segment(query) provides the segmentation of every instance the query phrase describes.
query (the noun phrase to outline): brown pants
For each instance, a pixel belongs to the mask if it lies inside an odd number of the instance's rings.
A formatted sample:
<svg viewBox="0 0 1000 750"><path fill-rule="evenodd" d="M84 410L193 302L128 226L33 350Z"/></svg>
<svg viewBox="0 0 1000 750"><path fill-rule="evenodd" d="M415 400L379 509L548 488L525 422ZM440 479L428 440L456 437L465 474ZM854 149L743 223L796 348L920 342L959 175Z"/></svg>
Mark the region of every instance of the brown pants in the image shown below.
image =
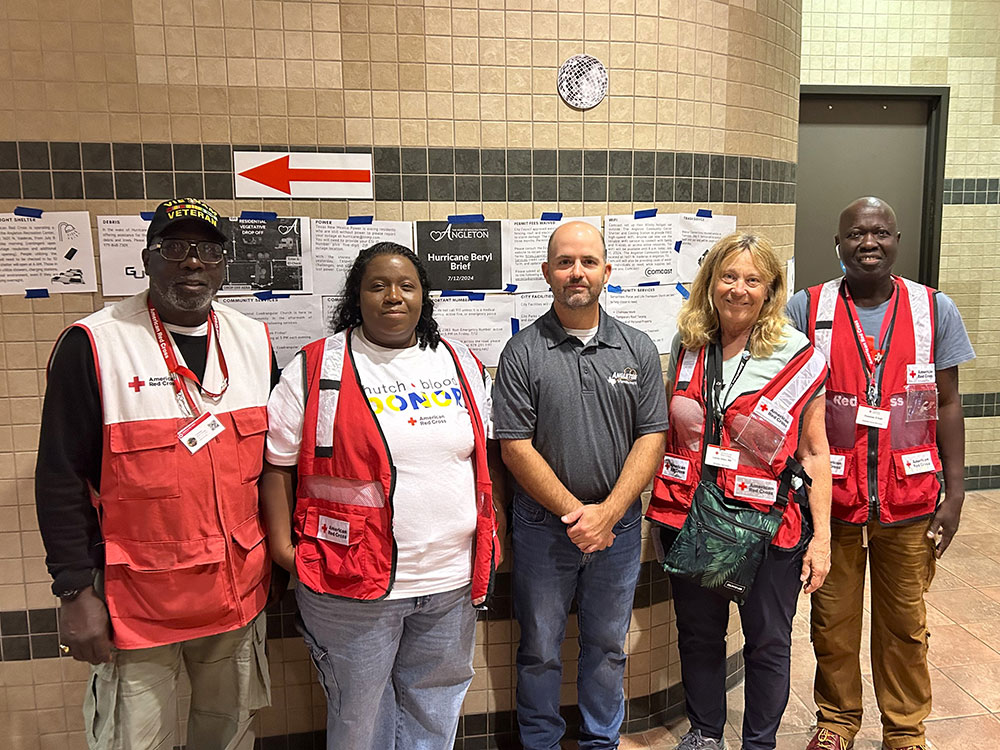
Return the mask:
<svg viewBox="0 0 1000 750"><path fill-rule="evenodd" d="M926 538L928 520L901 526L883 527L877 522L868 524L868 547L863 546L863 527L834 522L832 526L832 569L822 588L812 595L811 629L817 664L814 692L819 726L852 740L862 723L862 682L859 657L861 642L866 562L871 559L871 660L875 692L882 719L884 744L892 748L924 743L924 720L931 710L931 686L927 663L926 610L923 597L935 573L933 541Z"/></svg>

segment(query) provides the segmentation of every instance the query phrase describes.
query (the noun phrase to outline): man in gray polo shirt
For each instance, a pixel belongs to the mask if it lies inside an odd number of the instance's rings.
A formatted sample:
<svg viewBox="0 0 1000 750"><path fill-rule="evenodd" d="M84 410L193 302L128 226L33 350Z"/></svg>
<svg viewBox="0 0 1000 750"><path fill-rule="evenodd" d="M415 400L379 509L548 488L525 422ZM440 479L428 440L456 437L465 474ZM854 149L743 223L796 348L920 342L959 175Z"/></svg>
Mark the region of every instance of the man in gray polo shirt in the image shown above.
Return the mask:
<svg viewBox="0 0 1000 750"><path fill-rule="evenodd" d="M624 645L639 568L641 507L639 496L662 461L667 410L658 354L649 336L606 315L598 299L611 270L600 231L585 222L568 222L552 232L542 273L553 291L554 305L545 315L513 337L502 352L493 393L493 435L500 440L504 461L516 480L512 514L514 611L521 631L517 660L517 710L521 741L526 750L557 750L566 726L559 712L562 665L560 655L569 608L576 596L580 645L576 699L581 713L580 750L603 750L618 747L619 729L624 716Z"/></svg>

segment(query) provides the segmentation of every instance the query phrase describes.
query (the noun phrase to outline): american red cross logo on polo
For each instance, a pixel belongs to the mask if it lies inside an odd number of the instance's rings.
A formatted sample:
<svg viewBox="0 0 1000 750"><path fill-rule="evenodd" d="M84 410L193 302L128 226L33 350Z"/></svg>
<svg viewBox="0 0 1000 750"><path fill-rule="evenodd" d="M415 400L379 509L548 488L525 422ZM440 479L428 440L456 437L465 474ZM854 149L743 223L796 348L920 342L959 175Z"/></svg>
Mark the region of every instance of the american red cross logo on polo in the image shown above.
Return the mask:
<svg viewBox="0 0 1000 750"><path fill-rule="evenodd" d="M412 426L416 424L417 423L415 419L412 417L407 420L410 425Z"/></svg>
<svg viewBox="0 0 1000 750"><path fill-rule="evenodd" d="M137 375L136 375L131 382L128 383L127 386L134 389L135 392L138 393L141 387L146 385L145 381L139 379Z"/></svg>

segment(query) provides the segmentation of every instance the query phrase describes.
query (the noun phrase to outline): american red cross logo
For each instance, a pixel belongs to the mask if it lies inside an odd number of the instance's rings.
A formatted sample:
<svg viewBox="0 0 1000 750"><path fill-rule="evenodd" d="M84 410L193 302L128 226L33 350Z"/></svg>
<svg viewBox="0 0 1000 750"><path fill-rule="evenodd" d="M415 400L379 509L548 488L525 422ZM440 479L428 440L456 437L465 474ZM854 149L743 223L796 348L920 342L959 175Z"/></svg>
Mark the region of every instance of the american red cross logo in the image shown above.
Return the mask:
<svg viewBox="0 0 1000 750"><path fill-rule="evenodd" d="M915 378L916 376L916 372L913 370L912 369L909 373L910 378Z"/></svg>
<svg viewBox="0 0 1000 750"><path fill-rule="evenodd" d="M139 379L136 375L131 382L127 384L129 387L133 388L136 393L138 393L141 387L146 385L145 381Z"/></svg>
<svg viewBox="0 0 1000 750"><path fill-rule="evenodd" d="M761 407L760 406L762 412L767 412L769 408L767 405L768 404L762 404Z"/></svg>
<svg viewBox="0 0 1000 750"><path fill-rule="evenodd" d="M411 426L416 424L417 423L416 421L412 416L409 420L408 418L408 422Z"/></svg>
<svg viewBox="0 0 1000 750"><path fill-rule="evenodd" d="M321 528L321 532L325 534L328 530L328 528L327 524L324 523Z"/></svg>
<svg viewBox="0 0 1000 750"><path fill-rule="evenodd" d="M747 489L747 485L746 483L741 481L739 485L739 487L741 490L745 490Z"/></svg>
<svg viewBox="0 0 1000 750"><path fill-rule="evenodd" d="M910 460L905 460L904 463L905 464L906 468L910 468L911 466L912 465Z"/></svg>

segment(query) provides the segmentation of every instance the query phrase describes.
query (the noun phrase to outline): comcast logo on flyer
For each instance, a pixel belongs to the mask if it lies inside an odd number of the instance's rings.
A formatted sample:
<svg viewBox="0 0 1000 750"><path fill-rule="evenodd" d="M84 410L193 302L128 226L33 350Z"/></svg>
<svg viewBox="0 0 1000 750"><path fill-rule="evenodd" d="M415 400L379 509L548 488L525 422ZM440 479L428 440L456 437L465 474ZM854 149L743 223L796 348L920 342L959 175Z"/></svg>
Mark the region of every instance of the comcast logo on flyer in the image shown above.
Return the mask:
<svg viewBox="0 0 1000 750"><path fill-rule="evenodd" d="M429 235L432 241L437 242L447 238L448 240L475 239L488 239L490 234L488 228L478 228L466 227L454 228L449 223L444 230L430 230Z"/></svg>

